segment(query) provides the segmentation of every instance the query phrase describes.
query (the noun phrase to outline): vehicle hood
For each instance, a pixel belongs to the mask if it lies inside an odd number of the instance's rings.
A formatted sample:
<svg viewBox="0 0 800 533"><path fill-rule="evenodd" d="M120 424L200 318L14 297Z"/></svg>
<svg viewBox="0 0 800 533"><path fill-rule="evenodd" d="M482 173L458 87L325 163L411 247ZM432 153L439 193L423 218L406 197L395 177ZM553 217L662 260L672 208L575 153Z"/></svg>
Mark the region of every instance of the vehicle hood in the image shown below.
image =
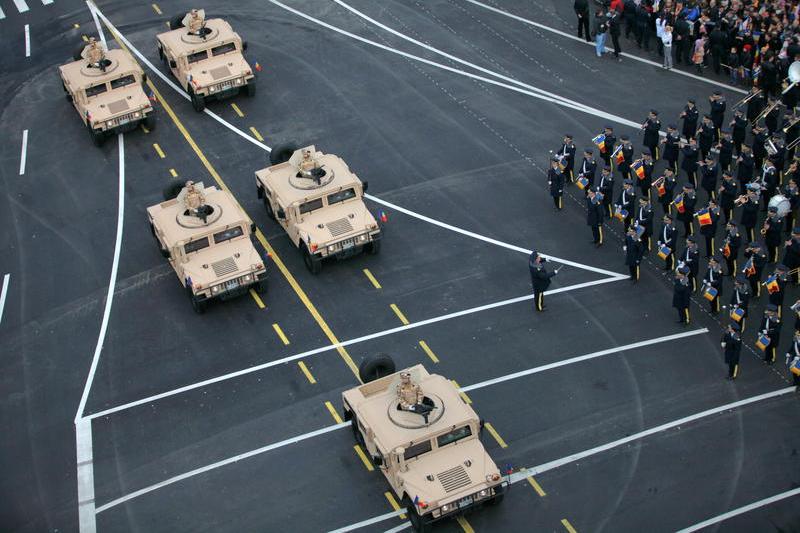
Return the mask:
<svg viewBox="0 0 800 533"><path fill-rule="evenodd" d="M339 205L327 207L304 215L302 221L298 223L297 227L304 242L311 242L320 246L338 241L367 232L373 232L377 229L367 229L373 226L377 226L375 219L366 206L363 201L352 201Z"/></svg>
<svg viewBox="0 0 800 533"><path fill-rule="evenodd" d="M253 73L251 68L241 53L237 52L223 55L218 57L207 59L191 67L189 71L195 84L200 87L204 87L240 77L244 76L246 72Z"/></svg>
<svg viewBox="0 0 800 533"><path fill-rule="evenodd" d="M475 492L483 488L497 484L497 482L487 482L486 476L498 472L496 465L487 453L479 439L472 439L447 448L433 452L407 463L408 471L401 473L405 490L412 501L417 497L430 505L438 506ZM427 479L428 474L433 476L433 482ZM467 461L471 462L470 466L464 465Z"/></svg>
<svg viewBox="0 0 800 533"><path fill-rule="evenodd" d="M243 238L221 245L214 246L187 255L189 261L183 265L186 277L191 277L193 285L201 284L204 289L221 282L237 278L251 272L261 272L265 268L256 269L252 266L259 264L263 264L263 260L248 238ZM238 252L239 257L235 257Z"/></svg>
<svg viewBox="0 0 800 533"><path fill-rule="evenodd" d="M90 114L93 121L104 121L122 115L142 110L151 106L151 102L143 91L140 85L136 84L130 86L121 88L94 98L90 99L86 107Z"/></svg>

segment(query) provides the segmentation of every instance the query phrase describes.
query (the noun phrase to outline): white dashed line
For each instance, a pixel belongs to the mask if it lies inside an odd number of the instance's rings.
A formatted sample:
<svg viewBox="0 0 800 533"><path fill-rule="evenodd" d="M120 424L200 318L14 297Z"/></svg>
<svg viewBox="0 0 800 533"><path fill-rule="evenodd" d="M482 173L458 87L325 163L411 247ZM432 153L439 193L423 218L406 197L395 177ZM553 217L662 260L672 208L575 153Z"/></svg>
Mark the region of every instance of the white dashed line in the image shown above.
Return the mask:
<svg viewBox="0 0 800 533"><path fill-rule="evenodd" d="M43 5L48 5L53 4L53 0L41 0Z"/></svg>
<svg viewBox="0 0 800 533"><path fill-rule="evenodd" d="M30 29L28 24L27 23L24 27L25 39L25 55L26 57L30 57L31 52L30 39Z"/></svg>
<svg viewBox="0 0 800 533"><path fill-rule="evenodd" d="M28 12L29 8L26 3L25 0L13 0L14 3L20 14L21 13Z"/></svg>
<svg viewBox="0 0 800 533"><path fill-rule="evenodd" d="M6 273L3 278L2 289L0 289L0 323L2 320L3 312L7 296L8 288L10 281L10 274Z"/></svg>
<svg viewBox="0 0 800 533"><path fill-rule="evenodd" d="M5 18L5 14L2 9L2 7L0 7L0 20Z"/></svg>
<svg viewBox="0 0 800 533"><path fill-rule="evenodd" d="M19 175L24 175L26 167L27 152L28 138L28 131L26 128L23 132L21 152L20 161L19 171Z"/></svg>

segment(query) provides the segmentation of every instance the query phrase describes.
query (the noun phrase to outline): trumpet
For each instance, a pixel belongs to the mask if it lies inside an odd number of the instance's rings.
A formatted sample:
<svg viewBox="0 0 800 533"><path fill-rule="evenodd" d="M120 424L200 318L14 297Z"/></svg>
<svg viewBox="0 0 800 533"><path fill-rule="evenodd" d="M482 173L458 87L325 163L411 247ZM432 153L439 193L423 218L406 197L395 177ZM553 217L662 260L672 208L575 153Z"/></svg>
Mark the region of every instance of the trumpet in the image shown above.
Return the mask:
<svg viewBox="0 0 800 533"><path fill-rule="evenodd" d="M734 109L740 107L745 104L747 103L755 97L759 95L762 91L761 89L757 89L757 90L743 98L733 106Z"/></svg>
<svg viewBox="0 0 800 533"><path fill-rule="evenodd" d="M762 236L766 235L767 232L770 227L769 221L767 220L766 220L763 225L760 231L760 233Z"/></svg>
<svg viewBox="0 0 800 533"><path fill-rule="evenodd" d="M745 204L748 200L749 199L747 194L743 194L738 197L734 200L734 206L739 207Z"/></svg>

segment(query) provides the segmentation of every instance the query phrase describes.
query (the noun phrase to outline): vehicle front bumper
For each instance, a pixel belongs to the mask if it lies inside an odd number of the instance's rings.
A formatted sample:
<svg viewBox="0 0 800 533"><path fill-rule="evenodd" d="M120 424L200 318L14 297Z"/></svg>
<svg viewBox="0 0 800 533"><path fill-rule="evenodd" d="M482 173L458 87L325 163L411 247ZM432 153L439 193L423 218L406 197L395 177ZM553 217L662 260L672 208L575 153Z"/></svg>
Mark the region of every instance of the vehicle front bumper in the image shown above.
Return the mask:
<svg viewBox="0 0 800 533"><path fill-rule="evenodd" d="M223 301L234 299L247 293L255 285L267 279L267 271L256 272L253 281L246 283L237 283L235 287L227 288L215 293L212 292L211 288L205 289L201 292L195 294L196 298L201 301L209 301L215 299ZM236 278L225 282L221 282L216 285L224 285L236 281ZM248 273L244 273L237 277L240 278Z"/></svg>
<svg viewBox="0 0 800 533"><path fill-rule="evenodd" d="M119 124L109 128L104 122L100 128L94 128L95 131L99 130L109 135L112 135L120 133L126 133L134 130L148 118L155 111L151 108L150 111L142 112L139 118L129 120L129 121L123 124Z"/></svg>
<svg viewBox="0 0 800 533"><path fill-rule="evenodd" d="M487 503L492 501L502 496L506 491L509 485L508 481L503 481L494 487L490 487L496 490L493 495L477 501L473 501L469 504L462 507L460 506L449 512L440 514L439 516L434 516L432 511L420 516L426 523L432 523L447 519L453 518L465 514L481 507Z"/></svg>
<svg viewBox="0 0 800 533"><path fill-rule="evenodd" d="M249 77L245 77L244 82L238 86L232 80L228 80L233 84L230 87L220 90L211 91L211 86L202 87L195 90L196 94L203 96L206 100L210 99L223 100L237 95L241 90L246 90L247 86L256 83L256 78L253 76ZM227 82L220 82L213 85L215 86Z"/></svg>
<svg viewBox="0 0 800 533"><path fill-rule="evenodd" d="M362 253L364 249L368 244L381 240L383 234L379 231L373 234L368 234L368 238L363 241L359 241L359 235L335 243L335 249L331 252L327 246L321 247L315 255L320 259L330 258L343 259L349 258Z"/></svg>

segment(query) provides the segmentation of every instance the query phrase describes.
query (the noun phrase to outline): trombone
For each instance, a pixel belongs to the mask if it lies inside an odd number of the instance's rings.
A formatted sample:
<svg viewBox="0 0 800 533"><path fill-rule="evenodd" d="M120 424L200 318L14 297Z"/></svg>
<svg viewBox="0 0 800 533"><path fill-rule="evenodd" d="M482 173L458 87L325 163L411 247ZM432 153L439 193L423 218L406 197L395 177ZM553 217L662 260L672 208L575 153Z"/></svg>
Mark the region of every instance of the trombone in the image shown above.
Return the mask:
<svg viewBox="0 0 800 533"><path fill-rule="evenodd" d="M775 109L782 104L778 99L774 103L768 106L754 119L753 124L757 123Z"/></svg>
<svg viewBox="0 0 800 533"><path fill-rule="evenodd" d="M788 279L788 277L800 272L800 267L797 267L785 273ZM762 286L767 286L769 282L770 281L766 281L761 283Z"/></svg>
<svg viewBox="0 0 800 533"><path fill-rule="evenodd" d="M762 93L762 89L756 89L756 90L742 99L733 106L734 109L738 108L746 104L755 97Z"/></svg>
<svg viewBox="0 0 800 533"><path fill-rule="evenodd" d="M786 127L785 126L782 130L785 135L788 131L788 130L792 128L799 123L800 123L800 116L798 116L798 117L791 120L789 122Z"/></svg>

